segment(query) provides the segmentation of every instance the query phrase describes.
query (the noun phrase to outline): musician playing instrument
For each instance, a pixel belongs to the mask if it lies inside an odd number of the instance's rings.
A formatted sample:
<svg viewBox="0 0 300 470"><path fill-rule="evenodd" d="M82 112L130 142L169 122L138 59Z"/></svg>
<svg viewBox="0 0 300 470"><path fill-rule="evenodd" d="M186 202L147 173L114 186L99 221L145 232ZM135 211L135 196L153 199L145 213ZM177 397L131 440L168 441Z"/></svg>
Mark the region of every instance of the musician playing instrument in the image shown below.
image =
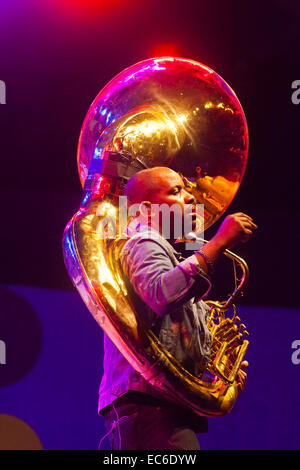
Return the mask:
<svg viewBox="0 0 300 470"><path fill-rule="evenodd" d="M192 229L196 227L195 199L185 188L184 183L180 175L168 167L153 167L138 172L128 180L124 193L127 197L129 205L140 203L138 235L130 238L121 252L121 262L136 308L169 352L189 370L196 374L204 370L209 358L210 348L210 333L206 325L208 308L203 300L210 289L213 269L224 250L248 241L257 227L250 216L242 213L231 214L225 218L215 236L198 251L184 259L176 249L175 218L179 215L183 223L185 210L188 208L192 217ZM113 448L131 450L146 449L169 449L196 450L200 448L196 433L207 432L207 419L173 403L160 395L125 359L106 334L104 340L105 353L104 362L104 373L100 387L99 412L105 416ZM166 234L160 216L156 217L155 208L162 204L175 208ZM240 393L245 388L246 374L244 370L249 364L244 360L238 373L238 385Z"/></svg>

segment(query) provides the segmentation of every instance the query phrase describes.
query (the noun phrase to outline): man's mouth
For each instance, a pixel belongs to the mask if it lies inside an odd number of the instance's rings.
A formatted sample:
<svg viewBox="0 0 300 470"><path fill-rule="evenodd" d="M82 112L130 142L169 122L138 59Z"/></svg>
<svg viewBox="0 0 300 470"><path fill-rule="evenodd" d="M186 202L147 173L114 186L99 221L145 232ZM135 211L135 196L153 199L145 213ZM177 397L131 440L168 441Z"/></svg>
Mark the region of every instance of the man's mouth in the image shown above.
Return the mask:
<svg viewBox="0 0 300 470"><path fill-rule="evenodd" d="M196 220L197 216L197 211L195 206L192 206L187 209L186 215L189 217L191 217L192 221Z"/></svg>

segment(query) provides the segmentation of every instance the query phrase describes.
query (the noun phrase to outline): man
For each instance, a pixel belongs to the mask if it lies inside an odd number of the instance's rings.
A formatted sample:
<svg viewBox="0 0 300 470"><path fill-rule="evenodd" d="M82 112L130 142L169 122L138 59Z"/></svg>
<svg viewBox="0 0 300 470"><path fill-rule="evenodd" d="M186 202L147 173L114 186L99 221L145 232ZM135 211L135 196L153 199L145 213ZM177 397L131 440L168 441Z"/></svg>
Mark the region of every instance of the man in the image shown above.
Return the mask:
<svg viewBox="0 0 300 470"><path fill-rule="evenodd" d="M176 235L179 219L180 228L184 228L184 214L188 211L192 219L192 231L196 228L195 198L186 191L181 177L174 171L166 167L155 167L137 172L127 183L124 194L127 196L129 205L140 204L140 210L138 216L139 226L135 228L136 232L125 245L121 254L121 262L134 303L137 309L165 347L182 365L195 374L204 370L209 359L211 340L210 332L206 326L208 307L201 299L206 296L211 286L211 277L215 264L223 251L249 239L257 227L249 216L239 213L227 216L215 236L198 251L184 259L176 249ZM196 433L207 432L207 419L196 415L192 412L161 397L159 393L134 370L105 334L104 374L100 386L99 412L105 416L113 449L169 449L196 450L200 448ZM165 227L159 209L163 203L172 208L170 225ZM239 372L239 390L243 390L247 376L243 370L248 364L244 361Z"/></svg>

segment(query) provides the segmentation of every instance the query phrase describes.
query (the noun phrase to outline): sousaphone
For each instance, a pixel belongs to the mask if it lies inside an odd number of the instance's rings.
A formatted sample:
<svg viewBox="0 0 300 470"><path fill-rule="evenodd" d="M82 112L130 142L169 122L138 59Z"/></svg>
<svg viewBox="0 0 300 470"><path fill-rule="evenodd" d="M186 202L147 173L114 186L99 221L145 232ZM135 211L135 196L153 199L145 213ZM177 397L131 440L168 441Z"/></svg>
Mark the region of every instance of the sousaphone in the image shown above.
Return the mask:
<svg viewBox="0 0 300 470"><path fill-rule="evenodd" d="M209 328L212 335L211 359L206 370L197 377L181 366L163 346L136 310L130 297L119 262L120 253L129 236L125 231L129 218L120 213L120 202L126 182L136 171L155 166L166 166L179 173L198 204L204 204L204 215L200 224L204 230L214 224L226 210L235 196L244 175L248 153L248 130L243 110L235 94L225 81L211 69L195 61L181 58L163 57L142 61L126 69L110 81L97 96L88 111L81 130L78 148L78 168L83 190L83 197L80 208L67 225L63 239L64 259L70 278L96 321L134 368L164 396L193 410L199 415L210 416L224 415L232 409L238 396L236 376L248 345L247 332L237 316L234 302L248 279L248 267L242 259L227 250L226 254L242 268L242 277L231 296L225 301L206 301L210 308Z"/></svg>

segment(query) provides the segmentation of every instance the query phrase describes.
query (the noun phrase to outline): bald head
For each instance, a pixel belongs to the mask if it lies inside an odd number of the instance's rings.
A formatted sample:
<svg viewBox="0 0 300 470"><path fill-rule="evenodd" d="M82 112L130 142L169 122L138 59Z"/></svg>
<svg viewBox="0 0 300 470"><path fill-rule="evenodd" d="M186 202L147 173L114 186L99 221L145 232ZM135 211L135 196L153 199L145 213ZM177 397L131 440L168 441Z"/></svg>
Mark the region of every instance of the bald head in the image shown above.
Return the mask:
<svg viewBox="0 0 300 470"><path fill-rule="evenodd" d="M189 232L196 227L196 215L194 206L196 201L193 195L185 189L183 178L179 174L167 167L155 167L139 171L129 179L124 191L130 211L136 205L140 206L137 211L140 224L149 224L169 239L175 239L181 236L186 228L185 219L185 214L189 213L192 217L192 223L189 227ZM146 205L145 210L141 208L140 203ZM190 204L188 212L186 209L186 204Z"/></svg>
<svg viewBox="0 0 300 470"><path fill-rule="evenodd" d="M166 175L177 175L176 172L167 167L155 167L142 170L133 175L128 181L124 190L124 195L127 196L128 201L129 205L139 203L143 201L147 201L154 202L155 198L155 193L160 190L164 183Z"/></svg>

